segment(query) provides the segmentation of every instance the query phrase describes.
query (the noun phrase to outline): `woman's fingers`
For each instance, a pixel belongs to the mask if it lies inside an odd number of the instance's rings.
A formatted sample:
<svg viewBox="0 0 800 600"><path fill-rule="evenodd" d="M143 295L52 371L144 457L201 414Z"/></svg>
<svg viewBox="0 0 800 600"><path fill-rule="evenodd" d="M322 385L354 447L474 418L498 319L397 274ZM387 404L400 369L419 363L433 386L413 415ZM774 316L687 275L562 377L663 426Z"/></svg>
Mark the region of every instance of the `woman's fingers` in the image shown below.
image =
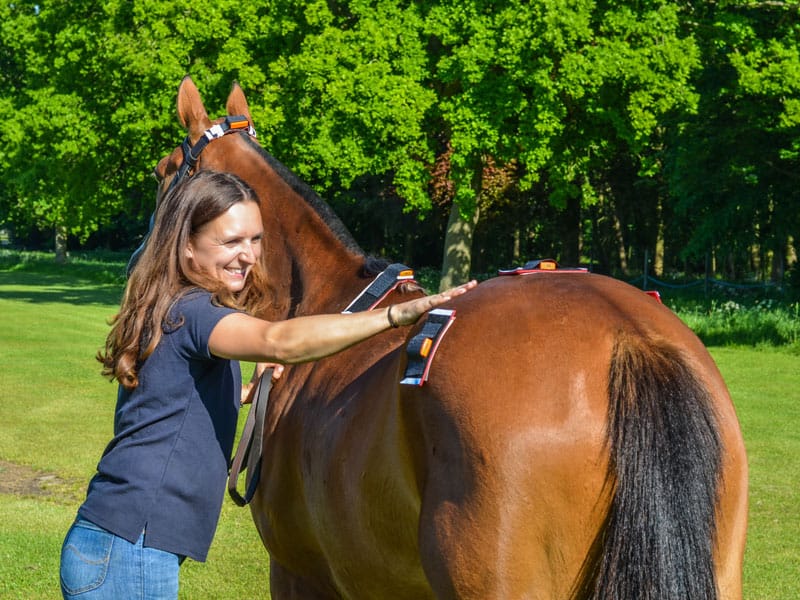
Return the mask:
<svg viewBox="0 0 800 600"><path fill-rule="evenodd" d="M430 310L448 301L457 296L462 295L477 286L477 282L474 280L437 294L395 305L392 310L392 314L397 323L401 325L410 325L415 323L426 313Z"/></svg>
<svg viewBox="0 0 800 600"><path fill-rule="evenodd" d="M442 293L447 296L448 299L463 294L477 286L477 281L473 280L466 283L455 287Z"/></svg>
<svg viewBox="0 0 800 600"><path fill-rule="evenodd" d="M474 280L455 287L440 293L429 298L438 298L436 301L436 305L446 302L457 296L462 295L477 286L477 282Z"/></svg>

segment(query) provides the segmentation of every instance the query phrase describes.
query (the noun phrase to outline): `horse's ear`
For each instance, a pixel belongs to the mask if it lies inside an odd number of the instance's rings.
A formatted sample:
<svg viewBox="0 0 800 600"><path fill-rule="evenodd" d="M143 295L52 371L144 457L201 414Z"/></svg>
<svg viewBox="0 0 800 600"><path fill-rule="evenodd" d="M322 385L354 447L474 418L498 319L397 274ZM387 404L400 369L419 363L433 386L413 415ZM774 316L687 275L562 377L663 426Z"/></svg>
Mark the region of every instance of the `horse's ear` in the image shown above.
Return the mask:
<svg viewBox="0 0 800 600"><path fill-rule="evenodd" d="M247 118L251 126L254 126L250 113L248 104L244 93L238 82L234 82L226 104L226 110L228 115L241 115Z"/></svg>
<svg viewBox="0 0 800 600"><path fill-rule="evenodd" d="M209 119L198 90L191 78L187 75L182 80L178 91L177 106L178 115L181 123L185 129L189 132L189 136L193 139L198 137L209 127L210 123Z"/></svg>

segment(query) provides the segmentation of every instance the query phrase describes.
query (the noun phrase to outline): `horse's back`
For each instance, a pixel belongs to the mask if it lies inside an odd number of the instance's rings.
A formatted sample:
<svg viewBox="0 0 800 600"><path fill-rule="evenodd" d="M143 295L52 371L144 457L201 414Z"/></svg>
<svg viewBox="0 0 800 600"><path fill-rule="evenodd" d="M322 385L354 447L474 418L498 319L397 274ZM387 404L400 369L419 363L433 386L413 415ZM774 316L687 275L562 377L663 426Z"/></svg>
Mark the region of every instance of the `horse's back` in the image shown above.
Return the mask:
<svg viewBox="0 0 800 600"><path fill-rule="evenodd" d="M456 321L442 340L431 369L430 379L423 388L440 397L468 398L470 412L483 408L491 412L526 411L531 417L563 419L564 412L604 411L610 363L614 347L624 336L675 346L724 405L730 403L724 383L713 361L700 340L672 311L652 297L629 285L607 277L580 272L561 273L498 277L483 283L474 291L455 300ZM591 398L601 406L578 404L575 400Z"/></svg>

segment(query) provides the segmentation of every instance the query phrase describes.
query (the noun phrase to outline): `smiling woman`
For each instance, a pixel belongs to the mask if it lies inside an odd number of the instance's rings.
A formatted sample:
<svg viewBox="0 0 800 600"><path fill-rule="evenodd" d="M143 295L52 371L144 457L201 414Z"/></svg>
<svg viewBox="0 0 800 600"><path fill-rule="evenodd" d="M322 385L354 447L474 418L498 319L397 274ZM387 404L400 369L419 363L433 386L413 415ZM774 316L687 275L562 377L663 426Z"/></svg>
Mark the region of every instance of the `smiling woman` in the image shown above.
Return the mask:
<svg viewBox="0 0 800 600"><path fill-rule="evenodd" d="M232 292L242 291L249 272L259 260L261 253L261 242L263 235L259 205L253 201L246 201L234 205L216 219L204 225L200 230L193 234L186 248L186 255L193 270L211 275L223 283Z"/></svg>
<svg viewBox="0 0 800 600"><path fill-rule="evenodd" d="M205 170L184 179L160 199L151 233L130 274L119 313L114 317L104 350L98 354L105 375L120 382L114 421L114 436L104 452L77 517L64 540L61 558L61 587L65 598L177 598L179 568L186 557L205 562L219 516L235 433L241 393L241 376L238 361L298 363L333 354L390 328L414 323L428 310L476 286L474 282L442 294L410 300L388 309L362 313L314 315L274 323L254 317L270 299L268 294L253 292L267 278L262 259L263 230L258 196L236 175Z"/></svg>

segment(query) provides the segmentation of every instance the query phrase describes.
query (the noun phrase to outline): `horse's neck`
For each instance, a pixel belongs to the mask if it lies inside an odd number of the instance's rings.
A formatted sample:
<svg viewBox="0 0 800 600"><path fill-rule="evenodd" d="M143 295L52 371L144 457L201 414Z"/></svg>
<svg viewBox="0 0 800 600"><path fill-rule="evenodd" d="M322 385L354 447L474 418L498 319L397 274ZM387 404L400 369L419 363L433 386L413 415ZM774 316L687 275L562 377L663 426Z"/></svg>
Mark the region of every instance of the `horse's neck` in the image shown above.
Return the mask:
<svg viewBox="0 0 800 600"><path fill-rule="evenodd" d="M267 263L269 278L283 289L278 299L288 310L287 317L326 312L338 312L346 307L359 285L363 285L359 277L364 261L364 257L346 251L336 238L318 229L308 230L308 222L298 230L291 228L279 228L277 236L267 232L268 248L274 245L274 251L270 248ZM279 245L275 245L276 238L280 239Z"/></svg>
<svg viewBox="0 0 800 600"><path fill-rule="evenodd" d="M276 294L279 317L285 318L299 315L341 311L364 286L365 281L361 274L365 259L364 255L352 240L334 231L325 218L296 191L268 164L255 177L247 178L256 190L262 200L262 215L265 229L267 274Z"/></svg>

